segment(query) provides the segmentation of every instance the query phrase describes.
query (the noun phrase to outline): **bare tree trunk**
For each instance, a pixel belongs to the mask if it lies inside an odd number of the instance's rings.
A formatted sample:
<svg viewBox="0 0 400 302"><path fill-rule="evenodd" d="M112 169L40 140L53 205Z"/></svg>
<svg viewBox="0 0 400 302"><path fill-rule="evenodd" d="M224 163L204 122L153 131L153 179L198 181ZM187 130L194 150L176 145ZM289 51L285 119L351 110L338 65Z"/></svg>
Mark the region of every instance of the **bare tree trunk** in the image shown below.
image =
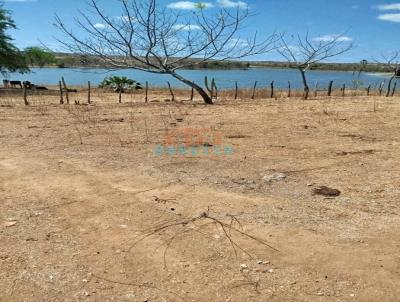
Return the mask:
<svg viewBox="0 0 400 302"><path fill-rule="evenodd" d="M292 97L291 96L291 83L292 82L288 81L288 98Z"/></svg>
<svg viewBox="0 0 400 302"><path fill-rule="evenodd" d="M118 100L121 105L122 102L122 93L123 89L121 86L118 90L119 94L119 99Z"/></svg>
<svg viewBox="0 0 400 302"><path fill-rule="evenodd" d="M174 72L169 72L169 74L178 80L191 87L195 89L200 95L203 99L206 104L213 104L212 98L206 93L204 89L195 83L186 79Z"/></svg>
<svg viewBox="0 0 400 302"><path fill-rule="evenodd" d="M300 74L301 72L302 79L304 90L304 98L305 100L308 99L310 89L309 88L306 77L305 72L306 71L302 68L299 68Z"/></svg>
<svg viewBox="0 0 400 302"><path fill-rule="evenodd" d="M388 83L387 94L386 92L386 97L389 97L392 89L391 88L392 82L394 78L394 76L392 76L389 81Z"/></svg>
<svg viewBox="0 0 400 302"><path fill-rule="evenodd" d="M371 95L370 94L371 85L369 85L366 90L367 92L367 96Z"/></svg>
<svg viewBox="0 0 400 302"><path fill-rule="evenodd" d="M347 85L343 84L342 89L342 97L345 97L345 94L346 86Z"/></svg>
<svg viewBox="0 0 400 302"><path fill-rule="evenodd" d="M174 102L175 102L175 96L170 84L170 82L166 82L168 83L168 87L171 95L171 101Z"/></svg>

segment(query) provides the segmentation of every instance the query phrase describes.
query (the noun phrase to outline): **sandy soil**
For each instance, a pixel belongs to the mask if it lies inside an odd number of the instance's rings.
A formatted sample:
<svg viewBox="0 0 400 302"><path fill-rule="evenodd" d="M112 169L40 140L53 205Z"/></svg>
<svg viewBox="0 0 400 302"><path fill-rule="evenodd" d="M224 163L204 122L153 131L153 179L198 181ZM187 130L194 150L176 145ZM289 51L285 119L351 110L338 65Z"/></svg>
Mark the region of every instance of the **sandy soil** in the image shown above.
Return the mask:
<svg viewBox="0 0 400 302"><path fill-rule="evenodd" d="M0 97L0 256L0 301L327 301L400 301L400 190L399 186L400 172L400 98L343 98L303 101L299 99L223 101L214 106L184 103L159 102L114 104L115 97L98 94L91 106L57 106L57 97L36 98L28 108L12 97ZM222 134L222 146L233 146L234 153L216 156L196 155L177 156L155 153L156 147L163 144L167 133L200 128ZM311 194L320 184L337 189L343 194L331 198ZM268 182L264 177L276 174L282 178Z"/></svg>

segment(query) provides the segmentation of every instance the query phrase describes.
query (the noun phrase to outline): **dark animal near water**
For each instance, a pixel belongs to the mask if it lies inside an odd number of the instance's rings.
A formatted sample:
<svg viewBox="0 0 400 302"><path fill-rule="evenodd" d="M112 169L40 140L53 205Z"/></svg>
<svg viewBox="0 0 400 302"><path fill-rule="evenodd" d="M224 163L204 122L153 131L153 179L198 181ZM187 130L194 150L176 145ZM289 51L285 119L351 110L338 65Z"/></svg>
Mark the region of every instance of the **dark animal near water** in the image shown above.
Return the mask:
<svg viewBox="0 0 400 302"><path fill-rule="evenodd" d="M37 86L33 84L33 88L36 90L50 90L46 87L42 86Z"/></svg>
<svg viewBox="0 0 400 302"><path fill-rule="evenodd" d="M25 81L24 80L23 85L26 89L32 89L34 85L29 81Z"/></svg>
<svg viewBox="0 0 400 302"><path fill-rule="evenodd" d="M10 81L10 84L11 88L16 88L18 87L22 89L23 87L22 82L20 81Z"/></svg>
<svg viewBox="0 0 400 302"><path fill-rule="evenodd" d="M25 81L24 80L23 85L26 89L35 90L48 90L48 88L43 86L38 86L34 84L29 81Z"/></svg>
<svg viewBox="0 0 400 302"><path fill-rule="evenodd" d="M76 89L68 89L68 92L76 93L79 91Z"/></svg>

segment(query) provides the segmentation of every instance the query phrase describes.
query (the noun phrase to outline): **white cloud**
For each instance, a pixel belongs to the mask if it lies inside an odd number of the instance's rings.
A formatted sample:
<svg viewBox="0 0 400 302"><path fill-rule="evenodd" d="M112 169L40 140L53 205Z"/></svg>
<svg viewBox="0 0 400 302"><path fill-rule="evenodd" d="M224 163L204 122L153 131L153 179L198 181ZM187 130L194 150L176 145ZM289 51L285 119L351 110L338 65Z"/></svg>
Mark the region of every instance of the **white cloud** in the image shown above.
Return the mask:
<svg viewBox="0 0 400 302"><path fill-rule="evenodd" d="M217 2L220 7L227 8L240 8L244 9L248 8L248 4L246 2L242 1L223 0L222 0L217 0Z"/></svg>
<svg viewBox="0 0 400 302"><path fill-rule="evenodd" d="M95 28L100 29L104 29L108 26L106 25L101 23L97 23L93 25Z"/></svg>
<svg viewBox="0 0 400 302"><path fill-rule="evenodd" d="M389 14L382 14L378 16L378 19L382 21L386 21L391 22L400 23L400 13L391 13Z"/></svg>
<svg viewBox="0 0 400 302"><path fill-rule="evenodd" d="M228 47L245 47L249 46L249 44L247 40L240 38L232 38L227 44Z"/></svg>
<svg viewBox="0 0 400 302"><path fill-rule="evenodd" d="M380 10L386 11L387 10L400 10L400 3L393 3L391 4L385 4L379 5L376 7Z"/></svg>
<svg viewBox="0 0 400 302"><path fill-rule="evenodd" d="M330 42L334 41L341 42L351 42L353 39L351 37L339 35L337 34L332 34L330 35L326 35L314 38L313 40L317 42Z"/></svg>
<svg viewBox="0 0 400 302"><path fill-rule="evenodd" d="M209 8L215 6L211 3L207 2L200 2L182 1L177 1L179 2L175 2L168 4L168 8L175 9L188 10L192 10L199 9L199 7Z"/></svg>
<svg viewBox="0 0 400 302"><path fill-rule="evenodd" d="M201 28L201 27L197 25L183 24L177 24L173 26L173 29L176 30L190 31L191 30L200 30Z"/></svg>

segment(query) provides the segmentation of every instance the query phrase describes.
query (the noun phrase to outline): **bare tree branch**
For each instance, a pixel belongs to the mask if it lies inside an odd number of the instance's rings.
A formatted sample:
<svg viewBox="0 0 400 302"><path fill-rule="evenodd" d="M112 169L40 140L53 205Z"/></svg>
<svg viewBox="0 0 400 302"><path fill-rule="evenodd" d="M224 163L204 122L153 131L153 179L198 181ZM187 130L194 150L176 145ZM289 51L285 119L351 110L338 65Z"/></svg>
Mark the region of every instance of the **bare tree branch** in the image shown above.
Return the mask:
<svg viewBox="0 0 400 302"><path fill-rule="evenodd" d="M310 39L308 33L303 37L298 34L296 37L292 35L288 39L284 34L280 34L277 44L277 51L292 67L296 68L300 71L304 88L304 98L307 99L310 90L307 81L306 72L312 65L340 55L352 49L353 45L349 40L345 38L344 34Z"/></svg>
<svg viewBox="0 0 400 302"><path fill-rule="evenodd" d="M256 32L251 38L241 38L242 25L250 15L249 10L237 7L232 9L219 9L215 14L201 7L187 13L179 13L166 7L161 7L156 0L143 1L139 0L113 0L121 7L121 15L117 17L107 15L100 5L100 0L88 0L89 13L80 12L75 21L79 26L79 34L70 30L60 17L56 15L56 25L67 39L58 41L71 52L76 53L97 56L112 68L129 68L156 73L169 74L197 90L203 98L206 103L212 103L211 97L199 86L177 74L177 70L211 60L216 61L236 60L259 54L267 53L275 48L276 40L276 35L272 34L263 41L258 41Z"/></svg>

